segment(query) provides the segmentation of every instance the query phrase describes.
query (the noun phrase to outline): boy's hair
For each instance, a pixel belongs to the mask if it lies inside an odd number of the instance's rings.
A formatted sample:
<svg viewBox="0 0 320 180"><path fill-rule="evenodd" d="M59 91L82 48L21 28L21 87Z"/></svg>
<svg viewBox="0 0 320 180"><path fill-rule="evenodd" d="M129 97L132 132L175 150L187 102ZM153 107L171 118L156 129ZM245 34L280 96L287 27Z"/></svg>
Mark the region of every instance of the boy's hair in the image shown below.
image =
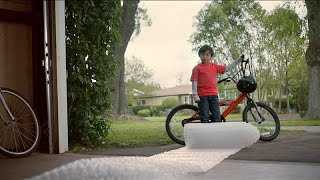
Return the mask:
<svg viewBox="0 0 320 180"><path fill-rule="evenodd" d="M209 51L211 55L212 58L213 54L213 50L209 45L205 45L203 46L199 49L198 53L199 57L200 55L206 53L204 52Z"/></svg>

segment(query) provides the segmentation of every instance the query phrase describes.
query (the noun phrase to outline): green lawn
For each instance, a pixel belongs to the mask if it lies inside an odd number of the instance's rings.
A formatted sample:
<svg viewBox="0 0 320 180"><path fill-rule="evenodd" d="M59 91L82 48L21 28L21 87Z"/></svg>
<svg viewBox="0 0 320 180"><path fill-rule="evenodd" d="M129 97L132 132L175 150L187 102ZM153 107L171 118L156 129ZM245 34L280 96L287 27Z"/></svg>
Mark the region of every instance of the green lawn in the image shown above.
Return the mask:
<svg viewBox="0 0 320 180"><path fill-rule="evenodd" d="M305 119L307 120L284 120L280 121L281 125L284 126L320 126L320 120L311 120Z"/></svg>
<svg viewBox="0 0 320 180"><path fill-rule="evenodd" d="M108 147L138 147L143 146L164 145L173 143L169 138L166 133L165 128L164 119L159 117L157 118L148 118L151 120L141 121L132 121L128 120L124 121L112 121L111 125L111 129L109 134L107 138L106 145Z"/></svg>
<svg viewBox="0 0 320 180"><path fill-rule="evenodd" d="M169 138L165 130L165 117L147 117L146 120L127 120L111 121L111 129L109 134L106 140L106 147L134 147L151 146L171 144L174 143ZM320 120L281 120L281 126L320 126ZM233 121L242 119L240 114L231 114L227 120Z"/></svg>

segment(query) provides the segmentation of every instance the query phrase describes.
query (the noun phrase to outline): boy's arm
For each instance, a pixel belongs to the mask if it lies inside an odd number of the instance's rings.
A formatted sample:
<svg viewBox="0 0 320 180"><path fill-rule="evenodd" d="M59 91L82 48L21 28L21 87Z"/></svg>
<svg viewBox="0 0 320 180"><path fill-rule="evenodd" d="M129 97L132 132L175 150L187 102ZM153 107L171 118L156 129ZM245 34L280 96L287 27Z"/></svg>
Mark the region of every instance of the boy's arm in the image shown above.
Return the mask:
<svg viewBox="0 0 320 180"><path fill-rule="evenodd" d="M198 95L197 88L197 81L193 80L192 83L192 95L194 99L194 101L199 101L200 100Z"/></svg>
<svg viewBox="0 0 320 180"><path fill-rule="evenodd" d="M192 72L191 79L190 79L192 83L192 96L195 102L199 101L200 100L198 95L197 88L198 75L198 71L197 66L193 68Z"/></svg>
<svg viewBox="0 0 320 180"><path fill-rule="evenodd" d="M192 83L192 93L193 95L197 95L198 94L197 89L197 81L193 80Z"/></svg>

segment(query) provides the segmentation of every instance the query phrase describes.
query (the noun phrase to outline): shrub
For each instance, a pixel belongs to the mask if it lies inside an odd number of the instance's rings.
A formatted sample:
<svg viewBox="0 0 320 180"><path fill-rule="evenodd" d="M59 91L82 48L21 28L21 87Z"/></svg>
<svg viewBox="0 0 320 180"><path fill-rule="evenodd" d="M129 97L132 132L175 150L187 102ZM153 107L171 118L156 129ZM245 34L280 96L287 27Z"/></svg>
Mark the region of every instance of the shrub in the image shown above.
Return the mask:
<svg viewBox="0 0 320 180"><path fill-rule="evenodd" d="M138 111L142 110L143 109L149 108L149 106L133 106L132 109L132 111L134 115L138 115Z"/></svg>
<svg viewBox="0 0 320 180"><path fill-rule="evenodd" d="M151 112L150 109L141 109L143 110L139 110L137 113L137 115L145 117L151 116Z"/></svg>
<svg viewBox="0 0 320 180"><path fill-rule="evenodd" d="M67 75L68 93L67 91L69 139L70 144L95 145L103 144L105 138L109 129L109 125L103 116L106 112L111 109L111 98L113 79L115 75L117 65L117 61L114 57L114 44L118 43L121 1L86 1L68 0L66 3L66 48L67 70Z"/></svg>
<svg viewBox="0 0 320 180"><path fill-rule="evenodd" d="M162 103L162 107L165 109L169 109L174 107L178 105L178 100L175 98L169 98L165 99Z"/></svg>

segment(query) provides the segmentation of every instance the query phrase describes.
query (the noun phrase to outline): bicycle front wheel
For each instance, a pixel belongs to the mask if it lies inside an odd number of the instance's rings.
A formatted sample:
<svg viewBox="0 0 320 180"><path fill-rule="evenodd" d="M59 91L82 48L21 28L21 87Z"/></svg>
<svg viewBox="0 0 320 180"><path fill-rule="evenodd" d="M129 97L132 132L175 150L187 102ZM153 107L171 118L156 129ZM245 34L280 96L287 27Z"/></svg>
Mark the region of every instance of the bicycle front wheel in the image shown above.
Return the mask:
<svg viewBox="0 0 320 180"><path fill-rule="evenodd" d="M15 119L11 118L1 102L0 104L0 151L4 154L10 157L23 157L31 154L35 150L37 145L38 145L40 133L39 124L36 116L33 110L27 101L20 95L16 92L10 89L2 88L1 92L10 111Z"/></svg>
<svg viewBox="0 0 320 180"><path fill-rule="evenodd" d="M243 112L243 121L249 123L250 123L255 126L256 126L260 133L260 140L265 141L270 141L274 139L279 135L280 131L280 122L278 117L275 111L271 108L265 104L260 102L256 103L257 107L256 107L252 104L251 103L246 106Z"/></svg>
<svg viewBox="0 0 320 180"><path fill-rule="evenodd" d="M198 113L198 107L194 106L195 105L184 104L182 105L180 105L171 110L171 111L168 115L166 121L166 131L169 137L178 144L185 145L184 136L184 132L182 122L184 120L189 119Z"/></svg>

